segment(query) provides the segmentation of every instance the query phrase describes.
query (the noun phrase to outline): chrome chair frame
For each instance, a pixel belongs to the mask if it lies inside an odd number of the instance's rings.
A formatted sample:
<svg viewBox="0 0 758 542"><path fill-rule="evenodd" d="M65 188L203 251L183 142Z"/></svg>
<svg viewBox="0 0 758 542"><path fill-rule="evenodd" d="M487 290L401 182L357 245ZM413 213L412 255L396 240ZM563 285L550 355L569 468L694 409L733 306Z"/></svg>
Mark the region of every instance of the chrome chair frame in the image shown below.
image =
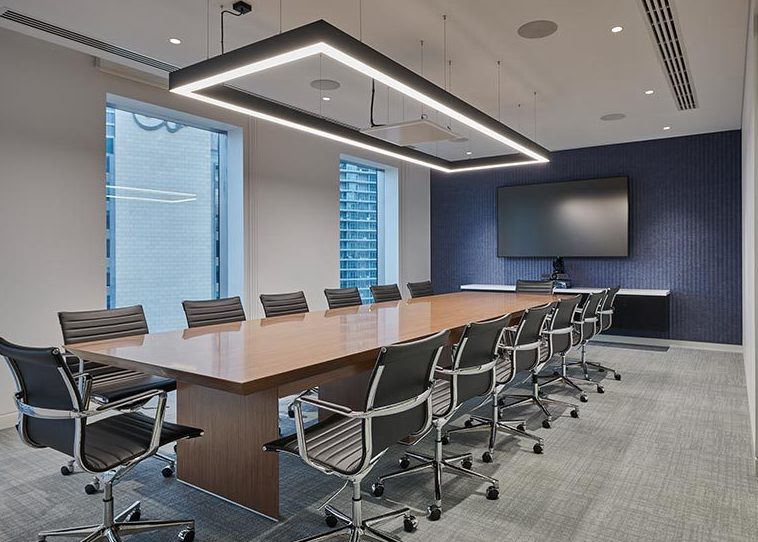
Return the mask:
<svg viewBox="0 0 758 542"><path fill-rule="evenodd" d="M486 481L490 484L486 493L488 500L496 500L499 495L499 480L472 470L472 452L444 457L443 444L449 443L449 435L442 436L445 426L452 420L463 405L459 404L458 395L459 386L458 381L460 377L473 376L491 373L491 387L486 393L490 395L496 387L496 376L495 371L498 359L496 355L491 361L476 366L460 368L460 363L468 340L465 336L455 348L452 368L436 367L434 375L449 378L451 393L449 405L444 413L432 416L435 435L434 455L432 456L406 450L404 457L400 461L401 469L381 476L372 487L372 491L375 496L380 496L384 493L383 485L386 480L420 472L429 468L433 471L435 485L434 504L428 507L429 519L434 520L440 519L442 511L442 475L445 470L461 475ZM484 322L488 324L498 321L504 323L497 341L498 345L512 315L508 314L498 318ZM411 468L409 457L421 462ZM420 439L410 445L417 444Z"/></svg>
<svg viewBox="0 0 758 542"><path fill-rule="evenodd" d="M377 529L377 525L396 518L403 517L406 531L416 530L417 520L412 516L410 507L406 507L370 518L363 518L361 484L379 459L386 453L386 449L374 455L373 450L372 422L374 418L396 414L407 411L426 403L428 415L423 428L417 434L422 436L428 433L432 424L432 397L434 369L437 365L442 348L438 348L427 377L429 386L422 394L402 402L380 407L373 407L366 410L354 410L348 407L323 400L309 395L310 389L299 396L294 400L295 422L299 456L308 465L326 474L335 475L346 480L345 484L328 498L319 508L326 512L327 518L331 517L345 524L341 527L327 532L303 539L297 542L317 542L328 539L340 534L348 534L350 542L358 542L364 536L369 536L385 542L400 542L398 538ZM309 455L302 409L304 404L347 418L363 420L362 433L364 448L363 460L357 468L355 474L344 474L317 460ZM352 485L352 508L350 517L329 504L348 485ZM380 366L368 394L372 402L377 392L382 372L384 368ZM421 340L427 340L445 335L447 330ZM330 525L336 527L336 522Z"/></svg>
<svg viewBox="0 0 758 542"><path fill-rule="evenodd" d="M86 373L80 373L75 378L79 381L78 390L71 387L69 378L64 369L58 368L74 405L80 397L84 410L62 410L34 407L23 402L23 385L11 370L17 390L13 397L18 413L17 431L22 441L28 446L38 448L37 444L27 439L24 425L27 417L52 420L75 420L74 459L82 470L95 474L103 474L104 489L103 502L103 519L101 524L43 531L38 534L38 542L45 542L48 538L61 537L84 537L80 542L94 542L104 540L108 542L119 542L122 536L180 527L179 539L186 542L194 540L195 525L194 520L159 520L139 521L141 502L137 501L116 515L114 511L113 486L140 462L156 454L160 446L161 431L165 415L167 391L155 390L91 408L92 377ZM113 470L102 473L87 469L82 457L84 429L88 420L115 411L122 412L135 412L143 408L146 402L158 398L150 444L146 452ZM65 364L64 350L55 348L52 352Z"/></svg>

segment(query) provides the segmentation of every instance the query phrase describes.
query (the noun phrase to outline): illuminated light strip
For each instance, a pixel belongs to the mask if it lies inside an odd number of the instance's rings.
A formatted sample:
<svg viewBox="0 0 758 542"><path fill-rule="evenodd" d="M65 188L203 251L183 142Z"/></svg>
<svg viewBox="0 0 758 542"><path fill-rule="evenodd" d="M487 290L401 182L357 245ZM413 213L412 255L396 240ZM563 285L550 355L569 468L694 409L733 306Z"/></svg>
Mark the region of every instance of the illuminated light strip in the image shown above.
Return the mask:
<svg viewBox="0 0 758 542"><path fill-rule="evenodd" d="M139 201L157 202L162 203L167 203L171 204L189 202L196 201L198 198L188 198L172 200L155 198L144 197L134 196L125 196L109 194L106 194L106 199L132 200Z"/></svg>
<svg viewBox="0 0 758 542"><path fill-rule="evenodd" d="M196 198L198 194L170 191L153 189L116 185L106 185L106 189L123 190L127 190L143 192L149 193L171 195L193 197L191 198Z"/></svg>
<svg viewBox="0 0 758 542"><path fill-rule="evenodd" d="M180 92L177 88L174 92L208 103L257 118L339 142L373 152L447 173L471 171L533 164L541 162L533 161L511 162L499 164L491 164L479 166L463 167L452 169L384 149L321 130L287 120L264 113L198 94Z"/></svg>
<svg viewBox="0 0 758 542"><path fill-rule="evenodd" d="M347 53L327 43L323 36L313 43L254 62L172 88L172 92L285 126L381 154L448 173L489 169L549 162L548 158L539 152L528 147L456 110ZM322 54L413 99L438 111L443 114L492 139L533 159L517 162L511 162L466 166L446 167L363 142L354 141L342 135L338 135L293 121L198 94L195 92L214 86L221 85L232 80L309 57L318 54ZM342 32L327 23L320 21L312 25L322 24L336 32ZM464 162L439 159L446 163L457 164Z"/></svg>

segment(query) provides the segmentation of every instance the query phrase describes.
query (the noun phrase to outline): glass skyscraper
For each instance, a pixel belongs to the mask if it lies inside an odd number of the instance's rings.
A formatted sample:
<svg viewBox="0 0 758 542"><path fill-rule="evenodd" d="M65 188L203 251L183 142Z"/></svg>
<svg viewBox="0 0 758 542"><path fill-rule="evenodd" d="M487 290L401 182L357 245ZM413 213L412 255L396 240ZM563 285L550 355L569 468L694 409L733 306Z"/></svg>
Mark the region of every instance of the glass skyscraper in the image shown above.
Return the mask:
<svg viewBox="0 0 758 542"><path fill-rule="evenodd" d="M383 170L372 167L342 160L340 164L340 287L357 287L364 302L372 302L369 286L378 284L380 273L380 258L379 221L381 201L379 196L383 179Z"/></svg>

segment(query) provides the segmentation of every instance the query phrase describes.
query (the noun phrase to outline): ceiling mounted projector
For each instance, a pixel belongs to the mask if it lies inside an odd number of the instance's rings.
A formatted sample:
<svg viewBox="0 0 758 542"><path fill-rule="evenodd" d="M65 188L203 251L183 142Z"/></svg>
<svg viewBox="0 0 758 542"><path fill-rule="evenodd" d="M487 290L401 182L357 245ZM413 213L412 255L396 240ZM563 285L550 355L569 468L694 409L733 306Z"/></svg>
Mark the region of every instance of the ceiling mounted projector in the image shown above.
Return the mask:
<svg viewBox="0 0 758 542"><path fill-rule="evenodd" d="M411 146L426 143L432 143L444 141L454 141L462 137L448 128L438 124L425 118L420 119L390 124L386 124L364 129L361 132L401 146Z"/></svg>

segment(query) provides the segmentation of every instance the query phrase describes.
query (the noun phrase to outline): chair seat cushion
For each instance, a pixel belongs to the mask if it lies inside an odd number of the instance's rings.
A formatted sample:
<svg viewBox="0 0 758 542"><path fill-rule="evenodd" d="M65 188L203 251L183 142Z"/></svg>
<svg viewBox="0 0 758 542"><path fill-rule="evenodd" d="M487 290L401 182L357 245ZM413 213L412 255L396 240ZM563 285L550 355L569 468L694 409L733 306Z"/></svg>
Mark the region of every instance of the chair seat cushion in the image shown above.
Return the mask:
<svg viewBox="0 0 758 542"><path fill-rule="evenodd" d="M332 470L348 475L356 473L364 458L363 439L363 422L359 419L348 418L338 415L333 415L305 429L305 436L309 457L314 461ZM263 447L268 451L278 451L299 455L299 449L296 434L292 434L268 443Z"/></svg>
<svg viewBox="0 0 758 542"><path fill-rule="evenodd" d="M84 433L83 454L86 469L97 472L103 472L114 468L140 456L149 449L153 430L154 419L139 413L127 413L103 419L87 425ZM202 435L202 430L187 426L164 422L162 427L160 441L161 446L186 438L194 438Z"/></svg>
<svg viewBox="0 0 758 542"><path fill-rule="evenodd" d="M161 390L169 392L176 390L176 381L172 379L130 371L130 372L117 375L116 378L106 380L98 379L94 380L91 394L98 402L106 404L136 395L140 393L155 390Z"/></svg>
<svg viewBox="0 0 758 542"><path fill-rule="evenodd" d="M84 361L83 370L92 377L92 388L91 395L98 403L105 404L127 398L145 392L155 390L172 391L176 390L176 380L142 373L89 361ZM76 374L80 372L80 365L79 358L72 356L67 356L66 360L72 373Z"/></svg>

